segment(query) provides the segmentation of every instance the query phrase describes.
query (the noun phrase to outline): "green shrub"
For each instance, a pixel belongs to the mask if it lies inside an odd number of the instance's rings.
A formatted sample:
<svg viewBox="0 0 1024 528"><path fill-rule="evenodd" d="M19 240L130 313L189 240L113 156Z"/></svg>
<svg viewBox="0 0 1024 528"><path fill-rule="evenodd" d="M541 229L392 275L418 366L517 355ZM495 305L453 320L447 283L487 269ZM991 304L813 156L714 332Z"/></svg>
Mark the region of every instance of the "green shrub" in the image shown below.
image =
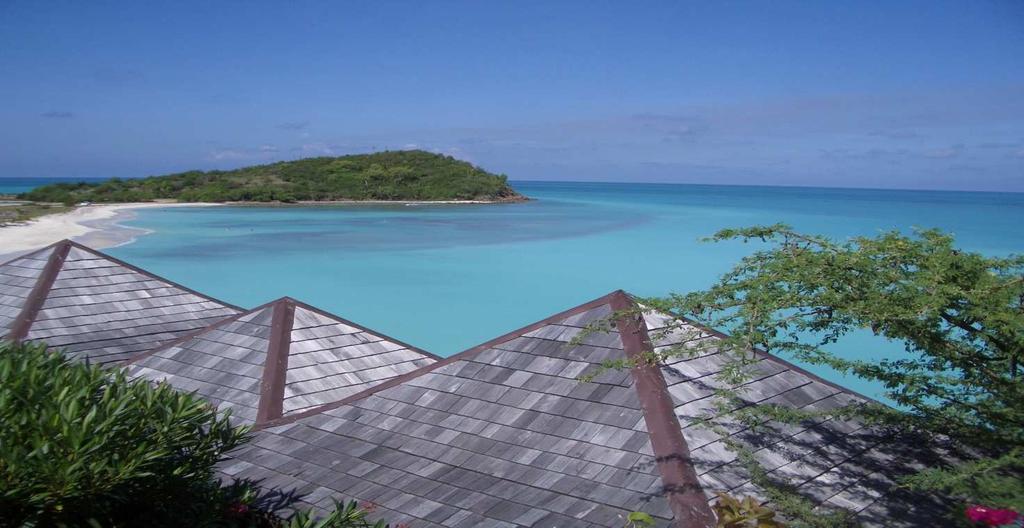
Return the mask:
<svg viewBox="0 0 1024 528"><path fill-rule="evenodd" d="M80 364L71 364L62 356L37 345L0 344L0 471L0 507L5 525L29 525L77 524L91 518L104 525L132 522L159 526L169 519L208 515L204 498L216 484L212 468L226 453L246 440L246 430L233 426L204 400L163 387L125 380L123 373Z"/></svg>
<svg viewBox="0 0 1024 528"><path fill-rule="evenodd" d="M276 528L335 528L372 526L354 503L339 506L338 510L318 520L303 511L283 520L272 512L291 503L296 497L280 491L261 492L250 482L240 481L223 487L216 477L215 465L249 438L248 429L231 425L226 416L198 397L173 390L168 386L127 380L122 372L73 362L39 345L0 343L0 526L246 526Z"/></svg>

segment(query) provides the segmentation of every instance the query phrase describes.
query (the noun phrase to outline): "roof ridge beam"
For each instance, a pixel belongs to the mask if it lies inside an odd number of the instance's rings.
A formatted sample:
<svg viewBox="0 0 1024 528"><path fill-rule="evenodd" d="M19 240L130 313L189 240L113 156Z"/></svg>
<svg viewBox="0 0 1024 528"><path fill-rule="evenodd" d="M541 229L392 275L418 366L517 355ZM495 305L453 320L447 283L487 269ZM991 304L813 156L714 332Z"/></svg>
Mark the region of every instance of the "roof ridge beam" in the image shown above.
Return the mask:
<svg viewBox="0 0 1024 528"><path fill-rule="evenodd" d="M631 369L635 387L643 412L646 425L666 498L674 515L674 527L711 527L716 525L716 518L708 504L706 496L697 476L688 447L675 411L675 407L659 365L653 361L654 349L642 314L637 313L638 304L625 293L620 291L611 297L610 303L625 353L633 365Z"/></svg>
<svg viewBox="0 0 1024 528"><path fill-rule="evenodd" d="M255 424L261 424L283 417L283 404L290 348L292 330L294 323L295 302L286 297L274 303L269 341L260 388L260 397Z"/></svg>
<svg viewBox="0 0 1024 528"><path fill-rule="evenodd" d="M21 311L16 318L8 335L8 339L12 341L20 341L26 338L54 283L65 262L71 247L71 242L66 239L56 244L26 301Z"/></svg>

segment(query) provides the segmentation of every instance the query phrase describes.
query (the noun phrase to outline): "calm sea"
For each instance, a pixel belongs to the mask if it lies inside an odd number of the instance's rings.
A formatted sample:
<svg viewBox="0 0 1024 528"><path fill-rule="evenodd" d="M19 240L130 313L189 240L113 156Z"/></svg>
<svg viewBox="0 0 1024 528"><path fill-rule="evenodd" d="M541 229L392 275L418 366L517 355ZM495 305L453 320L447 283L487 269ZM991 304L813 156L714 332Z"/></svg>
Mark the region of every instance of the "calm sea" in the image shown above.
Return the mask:
<svg viewBox="0 0 1024 528"><path fill-rule="evenodd" d="M471 206L362 206L305 208L233 207L144 210L129 225L154 230L131 245L108 249L112 254L201 291L242 306L254 306L286 294L441 355L449 355L618 288L646 296L688 291L706 286L754 247L737 243L713 244L700 241L721 228L785 222L807 232L842 237L876 234L886 230L939 227L955 234L961 247L994 255L1024 252L1024 194L636 184L545 183L519 182L514 186L537 201L523 204ZM863 335L844 343L841 352L864 357L899 354L901 348ZM846 379L846 383L872 393L872 389Z"/></svg>

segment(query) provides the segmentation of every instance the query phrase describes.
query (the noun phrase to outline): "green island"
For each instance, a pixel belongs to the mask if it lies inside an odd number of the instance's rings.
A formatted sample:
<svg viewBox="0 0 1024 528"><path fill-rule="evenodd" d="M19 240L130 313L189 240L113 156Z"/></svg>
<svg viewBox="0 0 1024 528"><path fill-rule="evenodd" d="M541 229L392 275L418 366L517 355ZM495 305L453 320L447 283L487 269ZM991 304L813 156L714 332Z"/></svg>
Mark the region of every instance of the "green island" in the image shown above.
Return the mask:
<svg viewBox="0 0 1024 528"><path fill-rule="evenodd" d="M113 179L98 183L61 183L43 186L22 194L18 198L35 202L73 204L83 202L141 202L159 200L175 200L181 202L254 202L267 203L390 201L448 201L515 202L528 200L510 186L505 175L493 174L471 164L451 157L419 150L391 151L335 157L319 157L280 162L231 170L196 171L134 179Z"/></svg>

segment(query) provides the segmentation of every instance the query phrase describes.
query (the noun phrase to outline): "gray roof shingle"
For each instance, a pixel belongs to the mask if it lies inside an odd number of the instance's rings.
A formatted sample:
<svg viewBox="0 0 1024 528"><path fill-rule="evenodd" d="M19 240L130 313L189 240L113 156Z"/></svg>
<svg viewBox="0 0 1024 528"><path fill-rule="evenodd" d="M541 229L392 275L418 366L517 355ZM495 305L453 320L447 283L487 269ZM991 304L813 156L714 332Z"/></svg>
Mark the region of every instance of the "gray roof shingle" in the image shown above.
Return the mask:
<svg viewBox="0 0 1024 528"><path fill-rule="evenodd" d="M198 293L81 245L65 240L33 253L15 259L0 266L0 336L17 340L40 341L61 349L73 358L100 363L109 363L121 361L239 312L238 308Z"/></svg>
<svg viewBox="0 0 1024 528"><path fill-rule="evenodd" d="M283 298L227 319L162 346L131 361L127 369L129 376L157 381L165 381L175 387L200 394L245 423L258 423L290 415L358 393L374 385L433 363L437 357L290 298Z"/></svg>

